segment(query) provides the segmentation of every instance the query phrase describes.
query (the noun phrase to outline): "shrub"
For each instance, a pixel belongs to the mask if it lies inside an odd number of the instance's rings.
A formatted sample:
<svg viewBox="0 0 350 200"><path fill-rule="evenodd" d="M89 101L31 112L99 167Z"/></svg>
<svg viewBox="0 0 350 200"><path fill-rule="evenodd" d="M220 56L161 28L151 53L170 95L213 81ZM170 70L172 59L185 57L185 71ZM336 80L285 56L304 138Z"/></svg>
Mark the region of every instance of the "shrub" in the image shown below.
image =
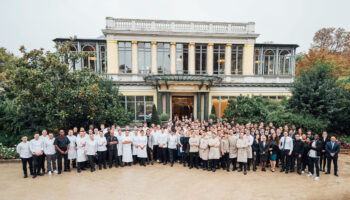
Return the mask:
<svg viewBox="0 0 350 200"><path fill-rule="evenodd" d="M162 113L159 117L161 121L168 121L169 119L169 115L165 113Z"/></svg>
<svg viewBox="0 0 350 200"><path fill-rule="evenodd" d="M0 143L0 159L14 159L19 158L19 154L16 152L16 148L14 147L9 147L11 148L3 146Z"/></svg>
<svg viewBox="0 0 350 200"><path fill-rule="evenodd" d="M159 125L160 123L160 121L157 109L156 108L155 104L153 104L152 111L151 123L156 124L154 125Z"/></svg>

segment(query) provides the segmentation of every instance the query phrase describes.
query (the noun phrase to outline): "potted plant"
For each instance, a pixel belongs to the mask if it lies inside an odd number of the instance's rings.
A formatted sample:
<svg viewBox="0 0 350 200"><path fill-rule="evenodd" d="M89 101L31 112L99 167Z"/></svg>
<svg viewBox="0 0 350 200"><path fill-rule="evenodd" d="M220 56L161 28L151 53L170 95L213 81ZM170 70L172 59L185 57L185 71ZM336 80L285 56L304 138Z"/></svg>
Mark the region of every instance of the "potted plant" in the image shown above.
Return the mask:
<svg viewBox="0 0 350 200"><path fill-rule="evenodd" d="M160 120L162 125L165 126L163 125L167 123L169 119L169 115L165 113L162 113L159 117Z"/></svg>

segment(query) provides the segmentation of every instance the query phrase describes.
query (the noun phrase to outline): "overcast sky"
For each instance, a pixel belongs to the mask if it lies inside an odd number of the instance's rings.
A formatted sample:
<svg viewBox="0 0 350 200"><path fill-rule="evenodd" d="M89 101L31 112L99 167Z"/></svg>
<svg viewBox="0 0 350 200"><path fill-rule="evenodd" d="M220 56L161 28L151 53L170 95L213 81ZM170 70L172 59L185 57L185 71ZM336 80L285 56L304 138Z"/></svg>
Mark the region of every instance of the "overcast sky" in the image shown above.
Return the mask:
<svg viewBox="0 0 350 200"><path fill-rule="evenodd" d="M254 21L256 24L255 31L260 34L256 42L272 41L276 43L300 44L298 51L306 51L310 46L314 32L323 27L343 27L350 32L350 0L344 0L137 0L21 0L0 0L0 46L6 48L17 55L19 47L23 44L27 49L42 48L52 51L54 44L51 40L57 37L69 37L75 35L82 38L94 38L102 35L101 29L105 27L105 17L109 16L119 18L169 19L186 20L242 22Z"/></svg>

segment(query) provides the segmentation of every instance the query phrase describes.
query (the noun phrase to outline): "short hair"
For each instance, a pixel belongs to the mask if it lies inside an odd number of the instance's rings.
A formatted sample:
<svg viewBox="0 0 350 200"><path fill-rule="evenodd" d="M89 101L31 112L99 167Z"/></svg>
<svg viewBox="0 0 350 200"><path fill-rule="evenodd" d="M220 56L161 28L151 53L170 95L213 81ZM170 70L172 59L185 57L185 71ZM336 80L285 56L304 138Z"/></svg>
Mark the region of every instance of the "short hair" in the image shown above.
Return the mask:
<svg viewBox="0 0 350 200"><path fill-rule="evenodd" d="M26 135L22 135L21 138L26 137L28 136Z"/></svg>

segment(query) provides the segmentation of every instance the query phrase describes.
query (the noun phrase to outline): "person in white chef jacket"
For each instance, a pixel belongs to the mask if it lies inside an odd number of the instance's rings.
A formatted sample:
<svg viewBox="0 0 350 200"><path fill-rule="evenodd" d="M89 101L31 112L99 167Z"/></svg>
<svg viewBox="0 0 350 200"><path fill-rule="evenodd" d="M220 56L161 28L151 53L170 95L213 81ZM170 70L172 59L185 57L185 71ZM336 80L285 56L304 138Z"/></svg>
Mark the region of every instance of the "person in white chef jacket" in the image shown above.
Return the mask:
<svg viewBox="0 0 350 200"><path fill-rule="evenodd" d="M132 147L133 161L134 166L137 162L138 146L138 144L139 130L135 125L134 130L134 131L131 137L132 137Z"/></svg>
<svg viewBox="0 0 350 200"><path fill-rule="evenodd" d="M116 136L118 140L117 148L117 152L118 166L119 164L122 168L123 167L122 158L123 153L122 149L122 145L123 145L121 141L122 141L123 135L123 133L121 129L118 129L118 134Z"/></svg>
<svg viewBox="0 0 350 200"><path fill-rule="evenodd" d="M43 152L44 145L43 144L43 140L40 140L39 138L39 134L37 133L34 134L34 140L33 138L30 142L30 149L33 155L32 154L34 166L33 173L33 178L36 178L37 175L41 176L44 174L40 173L41 165L41 160Z"/></svg>
<svg viewBox="0 0 350 200"><path fill-rule="evenodd" d="M72 161L72 167L75 168L76 168L77 149L76 146L76 138L77 138L74 134L73 130L70 129L68 132L68 134L67 138L69 139L70 143L69 149L68 152L68 165L70 170L70 161Z"/></svg>
<svg viewBox="0 0 350 200"><path fill-rule="evenodd" d="M160 135L158 135L159 148L161 152L161 163L162 161L164 166L165 165L167 164L167 154L166 156L167 150L167 142L168 136L165 131L164 126L163 128L162 126Z"/></svg>
<svg viewBox="0 0 350 200"><path fill-rule="evenodd" d="M130 135L130 133L128 129L125 133L125 136L123 136L122 141L123 144L122 147L123 156L122 154L122 160L124 163L124 165L129 165L130 167L133 160L132 155L132 151L131 147L133 140L133 139Z"/></svg>
<svg viewBox="0 0 350 200"><path fill-rule="evenodd" d="M25 136L22 136L22 142L18 144L16 148L17 152L19 155L22 162L22 166L24 174L24 178L26 178L28 177L27 170L27 164L28 162L30 173L30 175L33 175L32 158L32 153L30 149L29 143L27 140L27 136L23 135Z"/></svg>
<svg viewBox="0 0 350 200"><path fill-rule="evenodd" d="M48 138L48 133L46 129L44 129L43 131L42 129L42 133L39 138L39 139L43 141L43 145L45 142L49 137ZM43 174L45 174L45 160L46 156L44 152L41 156L41 169Z"/></svg>
<svg viewBox="0 0 350 200"><path fill-rule="evenodd" d="M137 138L137 142L138 146L137 151L138 149L137 156L138 157L140 164L140 166L146 166L147 152L147 136L146 136L144 131L142 130L141 129L140 134Z"/></svg>
<svg viewBox="0 0 350 200"><path fill-rule="evenodd" d="M58 173L56 169L56 148L54 144L55 138L53 137L53 133L49 133L48 139L45 139L44 142L44 154L46 155L47 159L47 167L48 175L51 175L53 171L56 175Z"/></svg>
<svg viewBox="0 0 350 200"><path fill-rule="evenodd" d="M103 169L102 168L102 163L104 169L107 169L106 165L107 149L107 141L102 131L99 132L99 137L97 139L98 146L97 150L98 156L98 160L99 170Z"/></svg>
<svg viewBox="0 0 350 200"><path fill-rule="evenodd" d="M95 161L98 145L97 140L95 140L95 138L93 134L91 134L90 133L89 138L86 143L86 148L85 152L87 156L89 161L91 173L95 171Z"/></svg>
<svg viewBox="0 0 350 200"><path fill-rule="evenodd" d="M170 133L167 140L168 144L169 158L170 163L171 167L173 167L175 154L176 154L177 145L178 141L177 143L177 137L174 133L174 132L170 130L169 133L170 131Z"/></svg>
<svg viewBox="0 0 350 200"><path fill-rule="evenodd" d="M85 131L80 131L79 134L76 139L77 149L77 172L79 173L82 171L80 170L85 170L86 155L85 154L86 143L87 139L85 135Z"/></svg>

